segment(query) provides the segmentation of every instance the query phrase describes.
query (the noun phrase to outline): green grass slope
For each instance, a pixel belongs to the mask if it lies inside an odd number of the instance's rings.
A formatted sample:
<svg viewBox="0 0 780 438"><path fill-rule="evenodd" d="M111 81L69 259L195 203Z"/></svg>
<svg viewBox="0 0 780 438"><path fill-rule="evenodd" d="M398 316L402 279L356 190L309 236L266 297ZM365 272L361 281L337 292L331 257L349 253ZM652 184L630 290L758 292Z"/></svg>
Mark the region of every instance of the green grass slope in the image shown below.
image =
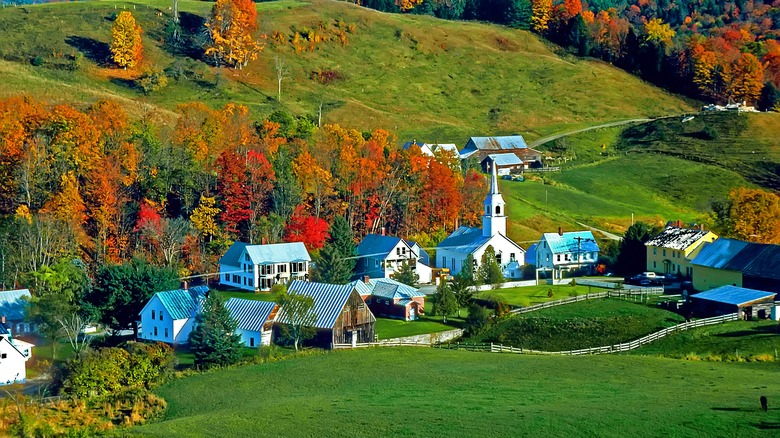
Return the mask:
<svg viewBox="0 0 780 438"><path fill-rule="evenodd" d="M658 358L620 356L552 357L489 354L417 348L385 348L330 353L268 364L207 373L175 381L157 390L168 402L168 413L162 421L134 429L139 435L152 436L510 436L543 435L556 436L767 436L780 427L780 409L771 402L780 397L777 368L763 364L690 362ZM758 398L764 394L770 401L770 412L761 412Z"/></svg>
<svg viewBox="0 0 780 438"><path fill-rule="evenodd" d="M398 132L399 138L463 143L468 136L484 134L521 133L532 139L571 126L585 126L619 119L680 113L691 109L688 103L605 63L558 55L554 48L527 32L479 23L442 21L431 17L381 13L344 2L284 0L257 4L260 31L271 35L275 30L291 38L294 29L315 28L322 22L329 30L337 20L355 26L345 47L335 41L320 44L316 50L297 53L289 43L275 45L270 41L258 60L242 71L209 68L194 51L175 53L165 44L170 1L142 0L134 1L88 1L0 9L0 27L5 43L0 49L0 80L3 84L0 95L23 93L53 99L74 99L86 102L113 96L139 115L153 108L169 111L182 102L201 100L215 106L231 101L247 104L259 116L284 106L295 113L315 113L322 102L325 122L335 122L360 129L381 127ZM113 13L124 8L131 9L144 31L145 68L165 69L174 65L186 75L162 90L145 97L128 83L134 74L112 68L106 59ZM179 1L185 31L194 35L211 7L211 2ZM289 75L282 83L281 103L276 100L275 56L284 62ZM342 79L325 86L311 79L313 70L337 71Z"/></svg>

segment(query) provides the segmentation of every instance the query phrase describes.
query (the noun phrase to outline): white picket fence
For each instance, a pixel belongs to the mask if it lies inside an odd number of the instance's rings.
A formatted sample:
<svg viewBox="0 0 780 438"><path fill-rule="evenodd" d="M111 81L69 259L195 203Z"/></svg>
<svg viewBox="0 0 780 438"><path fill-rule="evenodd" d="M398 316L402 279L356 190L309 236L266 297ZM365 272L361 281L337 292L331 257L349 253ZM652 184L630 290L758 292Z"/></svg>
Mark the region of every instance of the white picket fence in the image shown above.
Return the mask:
<svg viewBox="0 0 780 438"><path fill-rule="evenodd" d="M576 282L577 285L597 287L607 289L611 289L613 290L622 288L623 290L640 291L646 294L663 294L665 290L663 286L653 287L649 287L625 284L616 282L602 281L587 279L578 279Z"/></svg>
<svg viewBox="0 0 780 438"><path fill-rule="evenodd" d="M588 348L584 349L551 352L527 349L501 345L492 343L488 344L462 344L458 343L454 344L440 344L435 346L436 348L451 349L462 349L472 351L480 351L500 353L532 354L547 355L580 355L603 354L622 352L632 350L667 336L670 334L695 328L718 324L726 322L739 320L739 315L735 313L722 316L702 319L672 326L630 342L606 346Z"/></svg>

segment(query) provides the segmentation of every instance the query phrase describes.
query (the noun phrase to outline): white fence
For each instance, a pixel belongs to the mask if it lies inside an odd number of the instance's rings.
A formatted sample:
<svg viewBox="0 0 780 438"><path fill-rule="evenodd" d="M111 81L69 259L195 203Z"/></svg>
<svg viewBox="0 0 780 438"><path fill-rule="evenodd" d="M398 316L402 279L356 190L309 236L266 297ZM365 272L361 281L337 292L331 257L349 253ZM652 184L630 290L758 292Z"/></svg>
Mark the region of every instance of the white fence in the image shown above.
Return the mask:
<svg viewBox="0 0 780 438"><path fill-rule="evenodd" d="M630 342L619 344L575 350L550 352L519 348L497 344L441 344L436 346L437 348L456 349L463 349L473 351L485 351L503 353L532 354L551 355L573 355L604 354L620 352L632 350L667 336L670 334L695 328L718 324L726 322L739 320L739 315L735 313L722 316L703 319L679 324L659 331Z"/></svg>
<svg viewBox="0 0 780 438"><path fill-rule="evenodd" d="M634 291L640 291L646 294L662 294L666 291L663 286L655 287L648 287L624 284L616 282L602 281L586 279L576 280L577 285L597 287L611 290L620 289Z"/></svg>

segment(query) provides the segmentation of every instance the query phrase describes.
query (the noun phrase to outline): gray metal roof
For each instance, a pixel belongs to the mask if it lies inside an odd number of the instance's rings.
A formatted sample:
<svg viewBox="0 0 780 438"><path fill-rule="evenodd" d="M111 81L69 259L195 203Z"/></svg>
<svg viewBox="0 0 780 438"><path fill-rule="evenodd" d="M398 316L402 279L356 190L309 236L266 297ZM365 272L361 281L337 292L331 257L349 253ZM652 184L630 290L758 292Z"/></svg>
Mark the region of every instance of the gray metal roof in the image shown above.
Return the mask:
<svg viewBox="0 0 780 438"><path fill-rule="evenodd" d="M29 289L17 289L19 290L4 291L0 292L0 316L5 316L8 320L19 321L24 319L26 307L29 304L25 297L29 299L31 295Z"/></svg>
<svg viewBox="0 0 780 438"><path fill-rule="evenodd" d="M746 276L775 279L780 279L780 245L762 244L742 241L733 239L720 238L705 245L697 256L692 262L692 264L714 268L741 272Z"/></svg>
<svg viewBox="0 0 780 438"><path fill-rule="evenodd" d="M332 329L337 319L341 313L350 295L356 289L351 285L340 285L310 282L295 280L289 286L287 291L291 294L295 294L312 297L314 304L314 312L316 319L313 325L317 328L324 329ZM282 323L287 323L288 319L282 310L280 310L276 320Z"/></svg>
<svg viewBox="0 0 780 438"><path fill-rule="evenodd" d="M699 293L691 296L692 299L699 299L733 305L739 306L744 305L761 300L770 300L777 294L774 292L769 292L728 285L716 288L709 291Z"/></svg>
<svg viewBox="0 0 780 438"><path fill-rule="evenodd" d="M501 154L491 154L486 157L485 160L490 159L497 166L511 166L522 165L523 161L516 154L512 153L503 153Z"/></svg>
<svg viewBox="0 0 780 438"><path fill-rule="evenodd" d="M679 227L669 226L660 233L646 242L645 246L653 246L676 250L684 250L705 236L710 231L704 230L692 229Z"/></svg>
<svg viewBox="0 0 780 438"><path fill-rule="evenodd" d="M366 284L362 279L358 279L348 283L351 286L356 290L357 290L358 294L362 296L366 296L371 295L372 288L370 284Z"/></svg>
<svg viewBox="0 0 780 438"><path fill-rule="evenodd" d="M237 321L238 328L243 330L261 332L270 315L276 306L277 303L257 300L251 300L239 298L230 298L224 305L229 312L231 317Z"/></svg>
<svg viewBox="0 0 780 438"><path fill-rule="evenodd" d="M390 278L378 278L376 279L371 279L370 282L372 289L371 295L374 296L390 299L399 299L418 297L423 297L426 295L415 288Z"/></svg>
<svg viewBox="0 0 780 438"><path fill-rule="evenodd" d="M241 242L235 242L220 260L221 264L233 266L240 266L242 261L239 259L245 248L253 264L268 264L311 261L311 257L302 242L283 243L259 245L251 245Z"/></svg>
<svg viewBox="0 0 780 438"><path fill-rule="evenodd" d="M482 228L475 228L462 226L457 229L436 246L437 250L444 249L466 254L472 253L486 243L490 238L490 236L483 236Z"/></svg>
<svg viewBox="0 0 780 438"><path fill-rule="evenodd" d="M493 150L500 151L505 150L524 149L529 147L521 135L513 135L511 136L483 137L471 137L464 148L464 151L475 150Z"/></svg>

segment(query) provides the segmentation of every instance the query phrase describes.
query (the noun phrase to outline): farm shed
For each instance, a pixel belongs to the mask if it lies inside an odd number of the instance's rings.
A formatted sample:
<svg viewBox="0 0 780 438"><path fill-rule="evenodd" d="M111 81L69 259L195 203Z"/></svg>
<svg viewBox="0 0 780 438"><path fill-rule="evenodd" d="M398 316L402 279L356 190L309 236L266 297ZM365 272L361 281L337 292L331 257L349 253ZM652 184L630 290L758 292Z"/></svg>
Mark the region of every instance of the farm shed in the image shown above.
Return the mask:
<svg viewBox="0 0 780 438"><path fill-rule="evenodd" d="M501 176L508 175L515 170L521 170L525 167L523 161L515 153L504 153L502 154L491 154L482 160L481 164L483 172L490 173L493 166L495 166L497 171L497 175Z"/></svg>
<svg viewBox="0 0 780 438"><path fill-rule="evenodd" d="M734 286L722 286L712 290L693 295L690 298L694 315L702 317L716 316L734 313L739 313L741 317L748 318L752 318L755 310L763 309L768 313L773 304L776 293Z"/></svg>
<svg viewBox="0 0 780 438"><path fill-rule="evenodd" d="M225 308L229 311L230 315L237 323L236 334L240 334L242 343L247 347L256 347L262 345L267 346L271 344L273 321L278 308L276 303L270 302L237 298L230 298L225 304Z"/></svg>
<svg viewBox="0 0 780 438"><path fill-rule="evenodd" d="M373 342L376 319L356 289L353 285L338 285L297 280L290 283L288 293L312 297L314 304L313 311L316 317L314 324L317 331L316 337L306 343L325 348L332 348L333 344L357 344ZM276 322L283 325L288 321L282 309L277 314Z"/></svg>

